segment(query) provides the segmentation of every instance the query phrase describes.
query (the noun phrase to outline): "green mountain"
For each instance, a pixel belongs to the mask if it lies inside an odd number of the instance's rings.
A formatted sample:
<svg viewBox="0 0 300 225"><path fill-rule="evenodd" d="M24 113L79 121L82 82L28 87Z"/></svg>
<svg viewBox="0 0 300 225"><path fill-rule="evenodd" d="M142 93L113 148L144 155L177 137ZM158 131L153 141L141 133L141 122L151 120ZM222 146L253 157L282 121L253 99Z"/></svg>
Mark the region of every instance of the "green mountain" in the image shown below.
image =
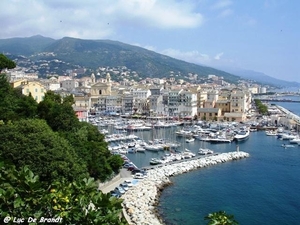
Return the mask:
<svg viewBox="0 0 300 225"><path fill-rule="evenodd" d="M30 55L44 51L45 48L54 42L55 42L55 39L45 37L38 35L27 38L18 38L0 39L0 51L3 52L18 55L30 56Z"/></svg>
<svg viewBox="0 0 300 225"><path fill-rule="evenodd" d="M198 74L198 78L205 77L210 74L224 77L225 80L231 82L236 82L240 79L239 77L226 72L209 67L202 66L176 59L139 47L115 41L107 40L86 40L67 37L57 40L40 36L35 36L28 38L24 38L0 39L0 51L16 55L22 55L28 57L32 60L52 60L56 59L66 63L69 65L75 65L95 70L99 67L110 67L125 66L133 71L136 71L141 78L150 77L157 77L159 78L168 76L171 70L183 77L191 73ZM44 52L53 52L53 55L39 54Z"/></svg>

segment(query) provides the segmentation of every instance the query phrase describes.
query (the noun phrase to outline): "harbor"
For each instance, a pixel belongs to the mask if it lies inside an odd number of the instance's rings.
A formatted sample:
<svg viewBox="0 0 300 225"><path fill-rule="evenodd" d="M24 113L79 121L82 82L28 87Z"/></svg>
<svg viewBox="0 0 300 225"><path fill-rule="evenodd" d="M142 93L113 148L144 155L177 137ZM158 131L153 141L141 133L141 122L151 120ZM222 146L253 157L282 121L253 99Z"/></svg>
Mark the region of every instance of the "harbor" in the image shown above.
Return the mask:
<svg viewBox="0 0 300 225"><path fill-rule="evenodd" d="M187 149L195 154L195 158L185 159L181 161L168 162L166 163L155 165L150 165L151 159L155 158L160 159L171 152L163 149L163 148L157 151L146 150L142 152L129 152L125 153L127 158L137 166L135 167L147 170L147 175L145 179L135 179L133 175L131 175L131 179L136 180L138 185L135 188L141 192L139 187L142 182L146 182L152 171L156 171L166 167L180 165L185 162L189 165L191 161L199 160L202 158L213 157L227 153L236 150L237 146L241 149L250 153L256 155L258 149L271 147L276 150L276 153L285 154L281 151L289 150L296 154L295 150L299 150L297 144L290 144L290 139L282 139L278 138L278 129L287 132L292 132L297 133L297 130L292 131L286 127L280 126L275 126L274 122L268 117L264 117L259 120L253 120L242 124L238 123L234 123L236 129L242 127L260 127L263 129L253 130L251 131L247 139L240 142L234 141L219 143L211 142L195 138L195 140L191 142L186 142L186 139L192 135L176 135L176 132L183 130L187 130L193 127L191 130L196 131L195 126L200 126L195 122L191 123L191 125L180 125L161 128L153 128L149 130L139 130L122 132L122 135L133 137L132 139L127 141L127 149L130 142L132 144L133 139L138 143L152 141L156 137L160 137L160 140L165 139L180 144L177 148L173 148L174 153L180 153ZM171 203L164 197L166 192L168 194L169 187L162 192L162 196L158 199L154 196L148 196L148 192L153 189L141 185L143 190L149 190L142 195L156 200L154 205L149 203L150 210L154 210L156 216L146 220L140 212L141 208L136 209L130 205L124 205L124 212L127 216L126 218L134 221L149 220L152 222L147 224L156 224L152 221L157 221L157 224L164 223L168 224L168 220L172 220L169 216L165 214L166 209L166 205ZM199 149L210 149L215 153L210 156L203 156L199 155ZM216 127L216 123L211 123L213 127L207 127L210 123L203 123L201 127L203 129L211 129ZM134 198L133 194L142 197L133 191L136 189L129 189L130 197L131 202ZM214 130L209 130L216 133L217 132L221 132L224 125L223 125ZM105 127L111 132L116 132L118 131L111 126ZM110 141L110 146L115 145L119 141ZM276 130L276 135L268 135L267 130L275 133ZM235 163L235 167L239 170L244 169ZM268 156L263 154L262 160L266 160ZM173 179L178 179L172 176L170 181L174 183ZM256 146L256 145L262 141L262 145ZM125 193L124 198L129 194ZM178 198L172 194L173 198ZM135 222L134 224L139 224L139 222ZM185 223L189 225L194 223ZM158 219L157 215L162 219ZM122 144L125 144L124 139ZM266 152L260 152L260 154L264 153ZM273 154L269 152L268 154ZM250 161L252 160L250 156ZM228 124L232 123L223 123Z"/></svg>

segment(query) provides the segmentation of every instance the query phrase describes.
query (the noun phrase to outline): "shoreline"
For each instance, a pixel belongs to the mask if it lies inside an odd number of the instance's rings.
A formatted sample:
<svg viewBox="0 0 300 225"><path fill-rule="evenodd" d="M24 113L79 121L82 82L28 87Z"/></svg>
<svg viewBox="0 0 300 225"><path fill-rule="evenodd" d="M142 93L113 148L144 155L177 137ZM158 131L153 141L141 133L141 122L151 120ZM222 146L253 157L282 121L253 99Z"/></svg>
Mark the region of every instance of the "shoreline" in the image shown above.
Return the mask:
<svg viewBox="0 0 300 225"><path fill-rule="evenodd" d="M186 173L190 171L226 162L245 158L250 157L248 153L240 151L235 151L233 152L224 153L217 155L209 156L188 161L180 162L151 169L147 171L148 173L147 177L139 181L137 185L128 190L122 197L123 201L123 213L124 213L129 225L163 225L164 222L157 210L156 206L158 204L161 191L172 183L169 178L170 177L181 174Z"/></svg>

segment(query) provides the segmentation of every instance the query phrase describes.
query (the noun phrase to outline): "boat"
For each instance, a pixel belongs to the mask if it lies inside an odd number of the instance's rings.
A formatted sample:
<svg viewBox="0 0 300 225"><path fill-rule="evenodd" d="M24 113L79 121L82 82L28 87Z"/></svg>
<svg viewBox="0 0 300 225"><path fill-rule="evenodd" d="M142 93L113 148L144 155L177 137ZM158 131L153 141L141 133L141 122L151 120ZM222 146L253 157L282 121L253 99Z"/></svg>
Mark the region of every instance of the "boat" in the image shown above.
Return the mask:
<svg viewBox="0 0 300 225"><path fill-rule="evenodd" d="M282 134L281 138L283 139L281 140L290 140L298 138L298 136L293 134Z"/></svg>
<svg viewBox="0 0 300 225"><path fill-rule="evenodd" d="M275 131L270 130L266 130L265 133L267 136L277 136L277 132Z"/></svg>
<svg viewBox="0 0 300 225"><path fill-rule="evenodd" d="M194 142L195 140L195 139L191 137L186 139L186 143Z"/></svg>
<svg viewBox="0 0 300 225"><path fill-rule="evenodd" d="M189 149L185 149L181 154L182 154L182 158L185 159L189 159L196 156L196 154L192 153Z"/></svg>
<svg viewBox="0 0 300 225"><path fill-rule="evenodd" d="M234 136L234 140L239 141L237 142L242 141L243 141L249 138L250 133L249 129L243 129L239 130L237 134Z"/></svg>
<svg viewBox="0 0 300 225"><path fill-rule="evenodd" d="M137 147L136 148L136 152L145 152L146 149L141 146Z"/></svg>
<svg viewBox="0 0 300 225"><path fill-rule="evenodd" d="M200 148L198 152L199 155L204 155L213 154L214 153L213 150Z"/></svg>
<svg viewBox="0 0 300 225"><path fill-rule="evenodd" d="M149 161L150 165L157 165L162 163L162 161L160 159L156 158L151 158L150 163Z"/></svg>
<svg viewBox="0 0 300 225"><path fill-rule="evenodd" d="M211 137L208 141L212 143L231 143L233 139L232 137L227 137L224 135L219 135L219 136L212 138Z"/></svg>
<svg viewBox="0 0 300 225"><path fill-rule="evenodd" d="M160 149L158 146L154 145L145 145L144 148L149 151L154 151L158 152Z"/></svg>
<svg viewBox="0 0 300 225"><path fill-rule="evenodd" d="M127 152L130 153L136 153L137 151L135 147L130 147L132 148L128 148Z"/></svg>
<svg viewBox="0 0 300 225"><path fill-rule="evenodd" d="M289 140L290 144L300 144L300 138L298 138L300 137Z"/></svg>
<svg viewBox="0 0 300 225"><path fill-rule="evenodd" d="M294 145L286 144L282 144L282 147L287 148L291 148L296 147Z"/></svg>
<svg viewBox="0 0 300 225"><path fill-rule="evenodd" d="M176 135L182 137L188 137L192 136L192 132L190 131L185 130L181 129L181 130L175 132Z"/></svg>

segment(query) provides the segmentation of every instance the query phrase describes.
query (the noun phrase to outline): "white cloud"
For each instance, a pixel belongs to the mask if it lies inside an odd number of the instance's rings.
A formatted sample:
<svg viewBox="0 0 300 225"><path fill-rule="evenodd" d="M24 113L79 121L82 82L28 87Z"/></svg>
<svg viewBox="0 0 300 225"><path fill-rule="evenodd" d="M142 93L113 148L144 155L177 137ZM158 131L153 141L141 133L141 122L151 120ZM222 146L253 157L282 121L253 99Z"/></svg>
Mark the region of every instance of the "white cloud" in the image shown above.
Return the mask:
<svg viewBox="0 0 300 225"><path fill-rule="evenodd" d="M214 9L222 9L227 7L231 5L232 3L232 1L228 0L220 0L213 5L212 6L211 8Z"/></svg>
<svg viewBox="0 0 300 225"><path fill-rule="evenodd" d="M162 54L178 59L188 62L197 64L202 65L214 67L229 66L237 65L234 59L229 59L223 58L224 52L221 52L212 57L207 54L201 53L200 52L195 50L193 51L189 51L185 52L175 49L166 49L162 51L159 52Z"/></svg>
<svg viewBox="0 0 300 225"><path fill-rule="evenodd" d="M117 0L113 1L107 0L90 0L86 1L78 0L7 0L5 1L0 1L0 28L1 26L0 38L20 36L29 36L37 34L58 38L72 34L76 37L85 38L108 38L113 34L117 32L117 28L133 27L142 28L166 29L193 28L200 26L203 22L203 16L195 11L197 7L190 2L171 0L160 1L158 0Z"/></svg>
<svg viewBox="0 0 300 225"><path fill-rule="evenodd" d="M156 47L155 46L147 45L144 46L138 43L132 43L134 44L130 44L132 45L144 48L151 51L156 51Z"/></svg>
<svg viewBox="0 0 300 225"><path fill-rule="evenodd" d="M197 51L191 51L183 52L179 50L175 49L166 49L162 51L159 53L175 58L188 62L199 64L208 64L211 60L210 56L206 54L201 53Z"/></svg>
<svg viewBox="0 0 300 225"><path fill-rule="evenodd" d="M213 58L216 60L220 60L221 59L221 55L222 57L224 53L222 52L220 53L219 53Z"/></svg>
<svg viewBox="0 0 300 225"><path fill-rule="evenodd" d="M222 11L219 15L219 17L225 17L229 16L233 14L233 10L231 9L226 9Z"/></svg>

